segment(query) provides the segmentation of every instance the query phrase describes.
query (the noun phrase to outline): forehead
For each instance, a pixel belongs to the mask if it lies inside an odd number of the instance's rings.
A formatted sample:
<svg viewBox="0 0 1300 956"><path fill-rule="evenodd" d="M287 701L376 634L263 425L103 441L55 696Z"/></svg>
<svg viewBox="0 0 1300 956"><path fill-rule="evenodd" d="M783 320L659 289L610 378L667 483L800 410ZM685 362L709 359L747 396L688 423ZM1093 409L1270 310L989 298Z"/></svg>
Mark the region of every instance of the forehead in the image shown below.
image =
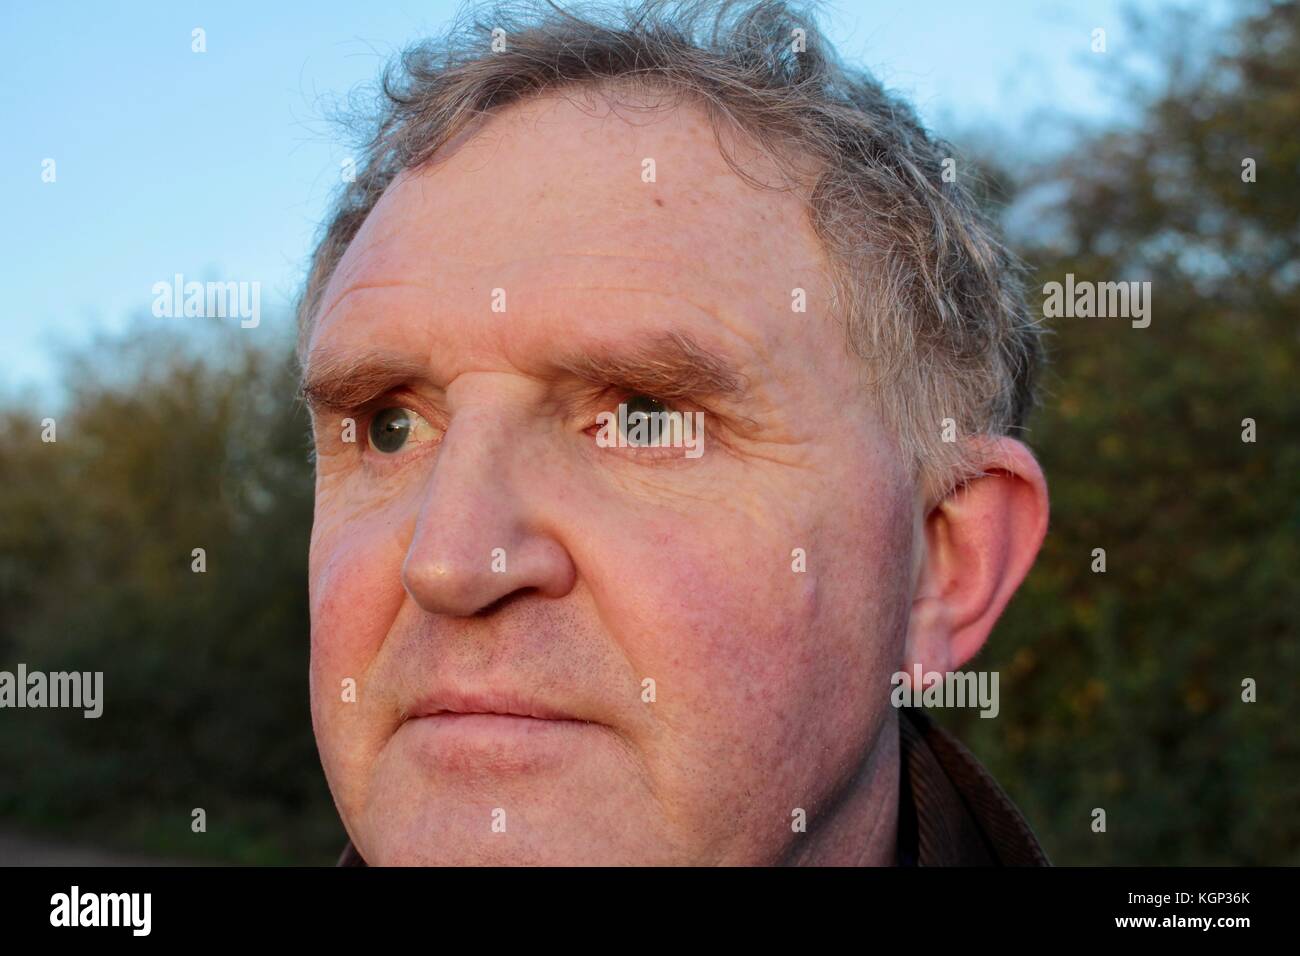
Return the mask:
<svg viewBox="0 0 1300 956"><path fill-rule="evenodd" d="M768 354L778 338L788 347L794 323L809 316L790 314L791 290L820 285L825 261L798 190L759 189L741 179L724 159L709 117L695 105L648 106L652 101L621 95L616 103L582 91L536 97L502 110L443 150L433 163L399 176L380 199L344 255L323 296L313 342L341 323L370 325L412 309L427 316L471 299L487 314L492 289L506 289L509 313L540 321L571 321L587 300L620 296L632 317L661 309L666 300L743 338L758 352ZM725 142L748 174L764 182L779 182L777 166L750 142L734 137Z"/></svg>

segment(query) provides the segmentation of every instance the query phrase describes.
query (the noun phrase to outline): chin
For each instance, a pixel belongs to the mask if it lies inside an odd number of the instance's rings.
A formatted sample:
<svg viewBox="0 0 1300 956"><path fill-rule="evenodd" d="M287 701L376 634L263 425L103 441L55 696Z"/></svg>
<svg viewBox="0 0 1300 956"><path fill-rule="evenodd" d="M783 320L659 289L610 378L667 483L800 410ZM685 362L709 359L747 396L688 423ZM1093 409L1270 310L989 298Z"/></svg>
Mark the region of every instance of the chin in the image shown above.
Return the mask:
<svg viewBox="0 0 1300 956"><path fill-rule="evenodd" d="M549 828L550 818L531 820L526 833L485 833L475 817L473 824L457 820L463 814L439 812L430 808L426 817L442 821L434 828L414 825L408 820L396 825L391 822L366 838L362 854L372 866L623 866L656 865L671 862L651 855L648 847L621 843L617 834L594 833L581 828L581 809L565 807ZM579 821L577 829L569 815L577 816Z"/></svg>

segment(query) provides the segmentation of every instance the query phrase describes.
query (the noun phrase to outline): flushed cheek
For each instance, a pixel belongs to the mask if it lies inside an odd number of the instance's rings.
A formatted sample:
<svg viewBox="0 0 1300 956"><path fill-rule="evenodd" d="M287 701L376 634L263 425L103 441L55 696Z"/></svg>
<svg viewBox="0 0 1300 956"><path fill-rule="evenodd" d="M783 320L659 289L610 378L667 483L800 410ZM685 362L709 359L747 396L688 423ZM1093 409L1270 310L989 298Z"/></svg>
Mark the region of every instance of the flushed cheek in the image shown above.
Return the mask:
<svg viewBox="0 0 1300 956"><path fill-rule="evenodd" d="M396 509L374 508L361 512L325 507L318 503L309 551L309 596L313 635L320 625L321 650L329 656L337 652L351 658L373 658L403 603L405 594L401 573L413 526L413 519L400 517Z"/></svg>
<svg viewBox="0 0 1300 956"><path fill-rule="evenodd" d="M813 807L865 746L874 720L867 692L880 659L874 629L892 626L880 619L862 587L865 557L850 574L826 557L832 549L842 556L850 538L860 539L874 527L866 515L845 515L857 523L852 536L839 526L833 536L811 518L797 531L788 517L760 529L754 523L725 521L721 513L708 523L662 519L659 527L643 528L633 539L609 542L602 568L640 571L609 576L602 594L618 640L634 664L656 683L656 702L651 705L657 731L646 756L662 797L706 841L741 839L739 821L752 815L757 842L783 840L792 806ZM734 821L710 832L717 820ZM766 829L775 815L781 825Z"/></svg>
<svg viewBox="0 0 1300 956"><path fill-rule="evenodd" d="M368 740L368 735L355 723L373 712L365 678L403 603L405 593L399 576L404 549L385 525L360 521L332 522L319 514L313 532L309 563L309 600L311 619L311 678L313 715L322 740L322 756L326 759L343 747ZM355 701L345 701L346 681L354 681Z"/></svg>
<svg viewBox="0 0 1300 956"><path fill-rule="evenodd" d="M717 761L724 751L726 762L753 760L756 749L768 747L776 724L802 719L804 709L817 693L816 663L809 647L822 609L815 576L792 571L789 549L774 542L761 543L704 529L692 539L677 532L671 549L626 554L616 565L647 570L612 582L608 595L617 609L607 614L627 655L656 685L655 717L662 732L663 759L678 763Z"/></svg>

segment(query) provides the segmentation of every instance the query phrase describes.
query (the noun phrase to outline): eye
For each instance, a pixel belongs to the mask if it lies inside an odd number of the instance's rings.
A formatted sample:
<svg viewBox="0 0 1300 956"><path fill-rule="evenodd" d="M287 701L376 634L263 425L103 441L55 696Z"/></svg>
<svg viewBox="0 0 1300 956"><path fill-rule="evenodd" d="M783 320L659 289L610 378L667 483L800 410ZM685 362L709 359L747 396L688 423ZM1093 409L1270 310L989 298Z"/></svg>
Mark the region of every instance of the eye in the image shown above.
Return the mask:
<svg viewBox="0 0 1300 956"><path fill-rule="evenodd" d="M416 412L404 407L390 407L378 411L371 420L368 432L371 447L381 454L394 455L410 444L437 439L437 430Z"/></svg>
<svg viewBox="0 0 1300 956"><path fill-rule="evenodd" d="M637 461L644 464L661 459L683 458L697 459L704 451L704 412L700 410L684 410L675 402L665 402L645 393L622 391L624 397L612 410L608 406L596 415L596 424L586 431L593 431L597 448L623 449L623 455L630 455Z"/></svg>

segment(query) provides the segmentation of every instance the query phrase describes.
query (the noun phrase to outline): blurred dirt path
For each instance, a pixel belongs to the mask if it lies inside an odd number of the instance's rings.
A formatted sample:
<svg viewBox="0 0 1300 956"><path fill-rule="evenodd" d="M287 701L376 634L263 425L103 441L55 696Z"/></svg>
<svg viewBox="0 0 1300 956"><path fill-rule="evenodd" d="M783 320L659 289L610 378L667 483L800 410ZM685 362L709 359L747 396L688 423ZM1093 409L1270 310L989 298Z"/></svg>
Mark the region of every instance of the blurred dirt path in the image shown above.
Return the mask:
<svg viewBox="0 0 1300 956"><path fill-rule="evenodd" d="M129 854L87 846L61 842L42 837L0 829L0 866L81 866L104 867L127 866L184 866L199 865L189 861Z"/></svg>

